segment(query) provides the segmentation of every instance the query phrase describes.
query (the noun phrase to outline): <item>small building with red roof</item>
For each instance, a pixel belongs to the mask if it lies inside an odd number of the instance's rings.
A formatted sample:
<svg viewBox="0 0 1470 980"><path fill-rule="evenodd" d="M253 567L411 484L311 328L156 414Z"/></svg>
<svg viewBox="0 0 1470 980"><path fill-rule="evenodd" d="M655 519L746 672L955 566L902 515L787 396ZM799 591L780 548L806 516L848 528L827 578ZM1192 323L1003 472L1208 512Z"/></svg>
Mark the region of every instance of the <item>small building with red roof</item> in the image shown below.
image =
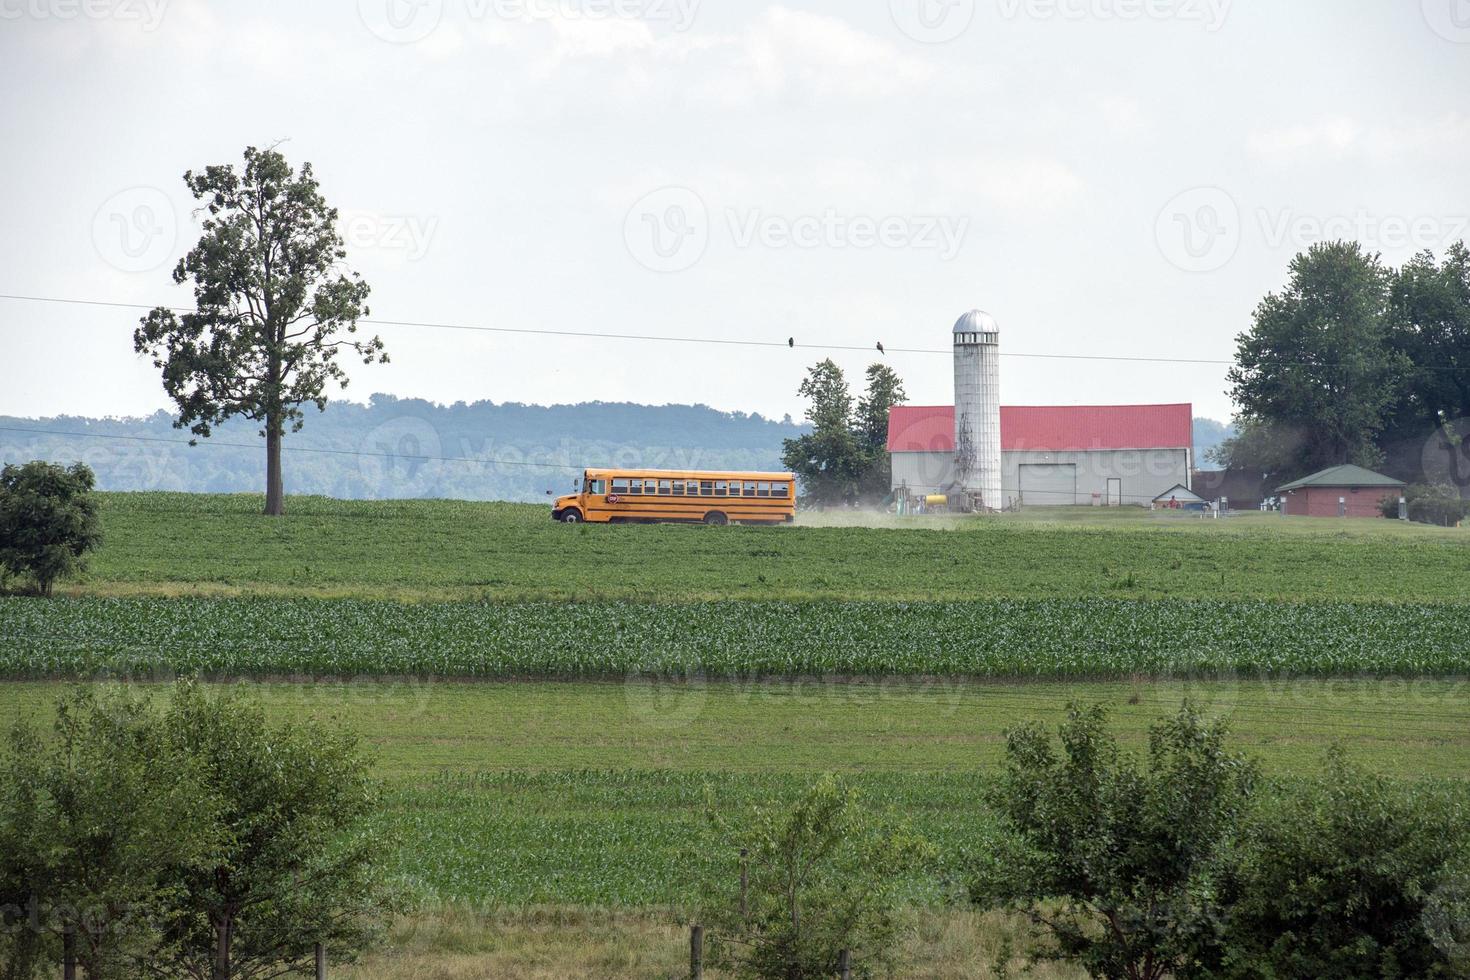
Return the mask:
<svg viewBox="0 0 1470 980"><path fill-rule="evenodd" d="M1159 494L1177 485L1189 488L1193 464L1191 404L1090 406L1000 406L1001 469L1003 506L1148 505ZM920 495L948 493L955 490L955 411L953 406L904 406L891 409L887 442L892 464L892 487Z"/></svg>

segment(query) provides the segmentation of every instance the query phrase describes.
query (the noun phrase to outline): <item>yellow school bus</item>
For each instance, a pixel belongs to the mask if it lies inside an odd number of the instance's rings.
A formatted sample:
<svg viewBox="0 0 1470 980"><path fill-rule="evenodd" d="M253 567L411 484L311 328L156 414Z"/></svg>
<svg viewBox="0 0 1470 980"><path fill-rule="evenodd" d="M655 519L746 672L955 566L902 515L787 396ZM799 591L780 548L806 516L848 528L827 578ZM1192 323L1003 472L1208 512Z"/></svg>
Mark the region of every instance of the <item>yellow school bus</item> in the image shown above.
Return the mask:
<svg viewBox="0 0 1470 980"><path fill-rule="evenodd" d="M794 522L796 497L794 474L788 473L682 471L622 469L588 469L583 475L576 493L556 498L552 508L552 519L566 523L677 522L723 525L733 522L748 524L777 524Z"/></svg>

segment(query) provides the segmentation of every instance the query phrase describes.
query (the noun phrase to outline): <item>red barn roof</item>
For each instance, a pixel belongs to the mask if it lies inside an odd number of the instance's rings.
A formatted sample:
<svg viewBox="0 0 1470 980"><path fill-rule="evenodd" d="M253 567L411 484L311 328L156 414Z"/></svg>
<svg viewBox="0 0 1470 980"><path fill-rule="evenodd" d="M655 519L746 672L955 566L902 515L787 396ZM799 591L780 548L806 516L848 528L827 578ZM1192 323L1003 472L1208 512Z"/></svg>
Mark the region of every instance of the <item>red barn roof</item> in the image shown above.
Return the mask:
<svg viewBox="0 0 1470 980"><path fill-rule="evenodd" d="M1192 404L1168 404L1158 405L1088 406L1001 406L1000 413L1002 451L1072 451L1192 447ZM954 448L954 406L895 406L890 413L887 448L891 452L952 452Z"/></svg>

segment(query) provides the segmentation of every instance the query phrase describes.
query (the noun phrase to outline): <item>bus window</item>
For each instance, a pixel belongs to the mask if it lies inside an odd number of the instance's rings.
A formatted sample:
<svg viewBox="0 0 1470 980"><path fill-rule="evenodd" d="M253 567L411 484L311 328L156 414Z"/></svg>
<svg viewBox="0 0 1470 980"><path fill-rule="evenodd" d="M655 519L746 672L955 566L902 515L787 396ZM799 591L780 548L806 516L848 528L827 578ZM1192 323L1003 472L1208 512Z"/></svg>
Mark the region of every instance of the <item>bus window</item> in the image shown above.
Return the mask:
<svg viewBox="0 0 1470 980"><path fill-rule="evenodd" d="M679 480L672 483L672 493L676 496L681 496L685 495L685 481Z"/></svg>
<svg viewBox="0 0 1470 980"><path fill-rule="evenodd" d="M586 492L593 495L602 495L606 493L606 481L601 479L595 479L587 481L587 488Z"/></svg>
<svg viewBox="0 0 1470 980"><path fill-rule="evenodd" d="M659 495L670 495L672 492L672 484L670 480L659 480Z"/></svg>
<svg viewBox="0 0 1470 980"><path fill-rule="evenodd" d="M627 495L629 492L629 484L626 478L613 478L611 482L611 491L613 495Z"/></svg>
<svg viewBox="0 0 1470 980"><path fill-rule="evenodd" d="M700 486L700 492L701 496L713 496L715 484L710 481L701 481Z"/></svg>
<svg viewBox="0 0 1470 980"><path fill-rule="evenodd" d="M772 483L764 481L757 483L757 497L768 497L772 496Z"/></svg>
<svg viewBox="0 0 1470 980"><path fill-rule="evenodd" d="M629 492L630 495L641 495L643 492L643 481L636 479L630 481Z"/></svg>
<svg viewBox="0 0 1470 980"><path fill-rule="evenodd" d="M744 482L744 497L755 497L757 494L757 484L754 482Z"/></svg>
<svg viewBox="0 0 1470 980"><path fill-rule="evenodd" d="M789 499L791 495L791 484L786 483L776 484L777 488L777 491L775 495L783 499Z"/></svg>
<svg viewBox="0 0 1470 980"><path fill-rule="evenodd" d="M727 481L715 481L714 488L714 492L716 496L728 496L728 485Z"/></svg>

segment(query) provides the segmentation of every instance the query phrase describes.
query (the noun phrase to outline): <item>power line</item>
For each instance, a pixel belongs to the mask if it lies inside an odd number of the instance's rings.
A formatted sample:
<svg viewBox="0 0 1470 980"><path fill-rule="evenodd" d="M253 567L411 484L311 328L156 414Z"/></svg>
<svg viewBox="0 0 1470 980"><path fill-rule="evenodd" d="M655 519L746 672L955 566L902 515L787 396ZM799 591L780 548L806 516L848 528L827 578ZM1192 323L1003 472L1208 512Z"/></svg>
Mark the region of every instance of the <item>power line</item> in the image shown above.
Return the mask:
<svg viewBox="0 0 1470 980"><path fill-rule="evenodd" d="M600 332L439 322L377 319L367 318L358 322L366 325L573 338L771 348L872 352L875 347L860 345L792 343L788 340L765 340ZM1150 363L1217 366L1231 366L1234 362L1229 360L1152 356L1019 352L1002 350L999 356L1016 358ZM14 294L0 294L0 299L71 305L150 310L158 307L145 304ZM885 346L885 352L895 353L953 356L952 349L908 348ZM175 312L193 312L185 308L167 307Z"/></svg>

